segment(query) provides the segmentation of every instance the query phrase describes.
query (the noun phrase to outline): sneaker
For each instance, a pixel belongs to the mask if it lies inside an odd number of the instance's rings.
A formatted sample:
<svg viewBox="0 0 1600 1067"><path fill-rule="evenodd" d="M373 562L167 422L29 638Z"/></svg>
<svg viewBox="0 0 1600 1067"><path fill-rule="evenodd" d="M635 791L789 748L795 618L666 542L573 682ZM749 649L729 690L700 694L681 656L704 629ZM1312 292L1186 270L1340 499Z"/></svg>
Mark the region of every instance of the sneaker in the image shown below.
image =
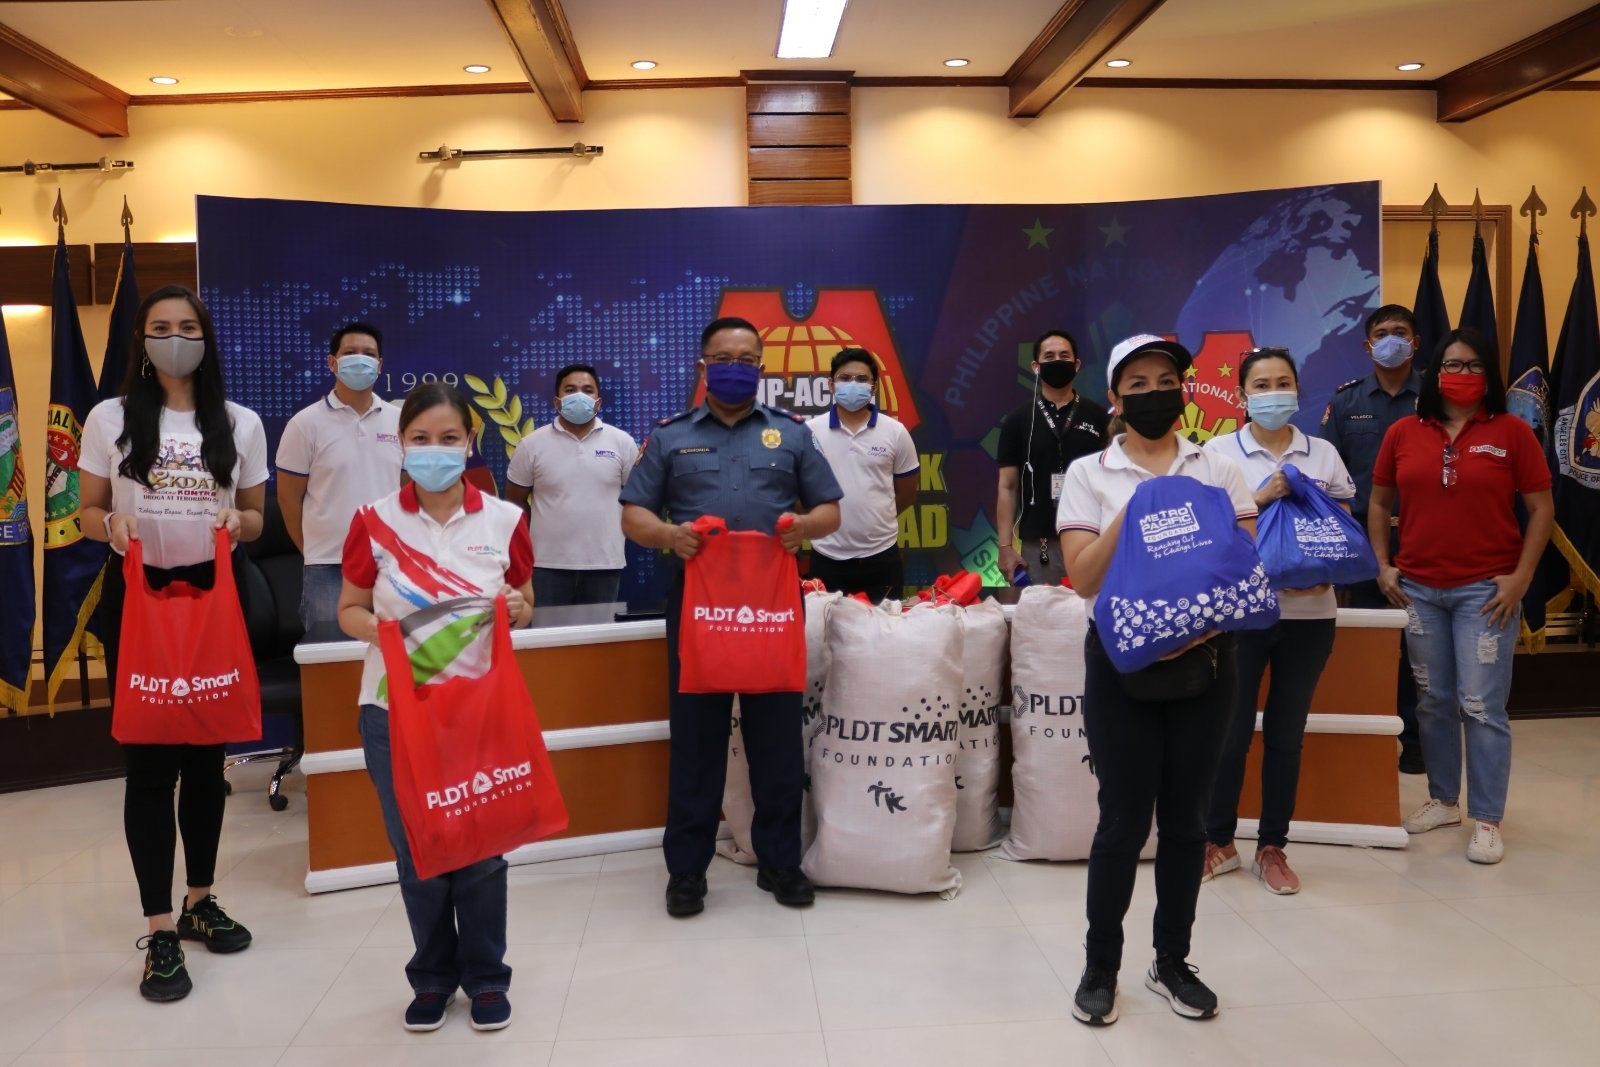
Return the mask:
<svg viewBox="0 0 1600 1067"><path fill-rule="evenodd" d="M1436 799L1430 798L1428 802L1416 810L1403 821L1403 827L1410 834L1421 834L1440 827L1460 825L1462 820L1459 805L1447 805Z"/></svg>
<svg viewBox="0 0 1600 1067"><path fill-rule="evenodd" d="M1402 745L1398 763L1399 773L1411 775L1420 775L1426 772L1425 763L1420 745L1416 744Z"/></svg>
<svg viewBox="0 0 1600 1067"><path fill-rule="evenodd" d="M443 1025L448 1007L455 1000L454 993L448 995L430 991L416 993L404 1016L404 1029L413 1032L429 1032L437 1030Z"/></svg>
<svg viewBox="0 0 1600 1067"><path fill-rule="evenodd" d="M707 885L704 873L670 874L665 893L666 909L669 915L675 917L688 917L698 914L704 910L704 902L707 891Z"/></svg>
<svg viewBox="0 0 1600 1067"><path fill-rule="evenodd" d="M146 960L143 978L139 987L140 994L150 1001L165 1002L181 1000L192 991L192 983L185 966L185 959L178 935L171 931L159 931L137 940L136 947L146 949Z"/></svg>
<svg viewBox="0 0 1600 1067"><path fill-rule="evenodd" d="M1072 1013L1077 1020L1091 1026L1108 1026L1117 1020L1116 996L1117 976L1115 972L1090 966L1085 968L1074 998Z"/></svg>
<svg viewBox="0 0 1600 1067"><path fill-rule="evenodd" d="M1186 1018L1204 1019L1217 1015L1218 1003L1215 994L1197 978L1198 970L1181 958L1163 955L1157 956L1145 978L1147 988L1168 1000L1174 1012Z"/></svg>
<svg viewBox="0 0 1600 1067"><path fill-rule="evenodd" d="M511 1006L505 992L481 992L472 998L470 1013L470 1025L474 1030L483 1031L501 1030L509 1025L511 1018Z"/></svg>
<svg viewBox="0 0 1600 1067"><path fill-rule="evenodd" d="M210 951L216 953L230 953L243 950L251 944L252 936L248 930L225 914L214 895L208 895L191 907L186 904L179 916L177 928L179 938L203 942Z"/></svg>
<svg viewBox="0 0 1600 1067"><path fill-rule="evenodd" d="M798 866L780 869L760 867L758 871L757 885L760 890L772 892L778 903L792 907L806 907L813 904L815 897L814 886Z"/></svg>
<svg viewBox="0 0 1600 1067"><path fill-rule="evenodd" d="M1270 892L1280 895L1292 895L1298 893L1301 887L1299 879L1287 863L1286 855L1282 849L1274 846L1257 847L1252 866L1252 871Z"/></svg>
<svg viewBox="0 0 1600 1067"><path fill-rule="evenodd" d="M1201 883L1210 882L1216 876L1239 869L1241 865L1240 857L1235 846L1231 843L1225 846L1219 846L1207 840L1205 847L1205 856Z"/></svg>
<svg viewBox="0 0 1600 1067"><path fill-rule="evenodd" d="M1473 862L1483 864L1497 864L1503 859L1504 851L1503 839L1498 826L1486 822L1478 821L1466 852L1467 858Z"/></svg>

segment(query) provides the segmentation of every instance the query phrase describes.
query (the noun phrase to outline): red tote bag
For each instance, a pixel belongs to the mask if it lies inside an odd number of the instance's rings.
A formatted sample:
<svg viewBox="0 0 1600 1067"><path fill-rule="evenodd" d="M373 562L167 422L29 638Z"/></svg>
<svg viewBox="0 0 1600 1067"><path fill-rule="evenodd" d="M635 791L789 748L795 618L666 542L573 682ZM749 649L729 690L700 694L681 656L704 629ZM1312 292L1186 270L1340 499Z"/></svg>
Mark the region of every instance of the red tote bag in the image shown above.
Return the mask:
<svg viewBox="0 0 1600 1067"><path fill-rule="evenodd" d="M140 540L130 540L123 562L126 592L122 616L117 686L114 698L112 736L123 744L183 744L206 745L255 740L262 736L259 683L232 568L230 539L225 528L216 531L215 578L212 589L204 590L176 581L157 592L146 581Z"/></svg>
<svg viewBox="0 0 1600 1067"><path fill-rule="evenodd" d="M383 621L378 630L387 677L394 788L413 863L420 877L430 879L566 830L568 817L533 704L513 655L507 605L503 597L495 599L490 671L479 677L456 677L416 687L400 621Z"/></svg>
<svg viewBox="0 0 1600 1067"><path fill-rule="evenodd" d="M802 692L806 686L806 654L805 627L796 559L774 536L754 531L728 531L723 519L704 517L692 524L701 537L700 551L686 563L678 645L680 693L747 693Z"/></svg>

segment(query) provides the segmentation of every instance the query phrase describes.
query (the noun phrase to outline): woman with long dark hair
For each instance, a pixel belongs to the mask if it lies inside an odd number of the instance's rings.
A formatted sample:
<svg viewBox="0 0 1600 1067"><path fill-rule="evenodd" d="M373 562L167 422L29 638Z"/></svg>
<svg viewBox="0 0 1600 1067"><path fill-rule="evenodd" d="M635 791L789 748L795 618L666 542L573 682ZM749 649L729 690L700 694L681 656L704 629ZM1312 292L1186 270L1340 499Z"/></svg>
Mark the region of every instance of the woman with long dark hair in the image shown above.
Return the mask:
<svg viewBox="0 0 1600 1067"><path fill-rule="evenodd" d="M1475 824L1465 855L1473 863L1494 864L1504 857L1500 828L1508 793L1511 747L1507 704L1523 599L1551 534L1554 516L1550 474L1540 443L1526 423L1508 414L1504 382L1494 344L1479 331L1466 326L1444 336L1422 378L1416 414L1394 424L1385 436L1375 469L1367 523L1380 566L1379 585L1391 603L1408 611L1407 646L1418 693L1418 723L1431 798L1402 822L1412 835L1462 823L1460 807L1463 731L1465 736L1469 817ZM1387 535L1397 495L1401 500L1399 553L1390 560ZM1519 494L1527 514L1525 531L1513 507Z"/></svg>
<svg viewBox="0 0 1600 1067"><path fill-rule="evenodd" d="M1270 663L1270 685L1262 712L1261 813L1252 871L1268 891L1281 895L1297 894L1301 885L1284 852L1296 798L1303 740L1313 695L1334 645L1337 606L1331 585L1306 589L1278 589L1281 618L1271 628L1237 633L1238 688L1233 720L1219 766L1208 815L1204 882L1242 866L1234 841L1239 799L1255 728L1261 681ZM1249 421L1236 432L1212 438L1205 448L1241 468L1260 510L1290 493L1282 466L1289 462L1336 500L1348 502L1356 487L1336 449L1327 441L1306 435L1289 421L1299 408L1297 367L1287 348L1258 348L1243 356L1237 378Z"/></svg>
<svg viewBox="0 0 1600 1067"><path fill-rule="evenodd" d="M121 396L97 404L84 424L80 462L83 533L124 555L131 539L141 543L148 582L156 589L178 580L209 588L215 577L215 529L226 529L233 543L259 538L268 472L265 432L257 414L227 400L213 321L199 297L184 287L166 286L150 294L138 308L132 355ZM250 932L226 915L211 892L226 800L222 745L123 745L127 768L123 822L149 932L138 944L148 953L139 991L150 1000L180 1000L192 989L179 939L200 941L213 952L236 952L250 945ZM110 682L115 688L120 616L115 602L102 612ZM188 889L175 922L171 897L177 834L183 837ZM175 825L172 798L181 778Z"/></svg>

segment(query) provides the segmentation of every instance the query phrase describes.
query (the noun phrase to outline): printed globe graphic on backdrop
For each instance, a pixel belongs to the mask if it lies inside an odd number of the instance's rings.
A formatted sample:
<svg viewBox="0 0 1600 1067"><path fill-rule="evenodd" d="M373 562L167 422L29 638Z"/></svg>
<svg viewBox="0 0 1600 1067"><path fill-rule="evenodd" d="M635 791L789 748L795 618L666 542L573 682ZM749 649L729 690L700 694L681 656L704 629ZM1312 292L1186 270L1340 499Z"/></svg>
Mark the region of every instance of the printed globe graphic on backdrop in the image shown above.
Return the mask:
<svg viewBox="0 0 1600 1067"><path fill-rule="evenodd" d="M763 371L771 375L787 375L829 371L832 358L841 350L854 344L854 338L845 330L829 326L773 326L762 331L760 336L763 344Z"/></svg>
<svg viewBox="0 0 1600 1067"><path fill-rule="evenodd" d="M1365 316L1379 305L1381 288L1377 241L1362 238L1358 226L1370 221L1328 187L1294 191L1250 224L1212 264L1196 284L1179 315L1175 328L1182 343L1198 346L1207 332L1248 330L1256 345L1288 347L1300 370L1300 409L1293 421L1305 431L1315 432L1324 407L1339 384L1361 375L1370 364L1361 348ZM1225 380L1230 391L1238 382L1231 378ZM1227 361L1236 369L1236 355ZM1209 369L1196 366L1203 377Z"/></svg>

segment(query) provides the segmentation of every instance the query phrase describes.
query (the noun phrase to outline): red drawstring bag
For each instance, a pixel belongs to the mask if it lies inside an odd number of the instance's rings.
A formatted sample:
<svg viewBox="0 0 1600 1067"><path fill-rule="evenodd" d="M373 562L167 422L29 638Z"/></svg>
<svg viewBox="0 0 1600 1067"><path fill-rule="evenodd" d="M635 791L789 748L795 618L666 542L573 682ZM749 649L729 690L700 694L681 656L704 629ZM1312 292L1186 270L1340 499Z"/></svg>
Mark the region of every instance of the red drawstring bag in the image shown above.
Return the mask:
<svg viewBox="0 0 1600 1067"><path fill-rule="evenodd" d="M749 693L800 692L806 688L806 640L797 562L776 537L756 531L728 531L724 519L705 516L691 524L701 538L699 552L686 563L678 644L680 693Z"/></svg>
<svg viewBox="0 0 1600 1067"><path fill-rule="evenodd" d="M379 623L379 641L386 670L395 796L418 877L430 879L566 830L568 817L532 701L513 655L506 599L495 598L490 667L479 677L456 677L416 687L401 622L390 620Z"/></svg>
<svg viewBox="0 0 1600 1067"><path fill-rule="evenodd" d="M982 586L982 577L975 572L963 571L958 573L939 577L929 589L923 590L915 601L907 601L903 609L908 611L917 603L930 602L936 605L955 604L961 606L967 606L976 603L980 597Z"/></svg>
<svg viewBox="0 0 1600 1067"><path fill-rule="evenodd" d="M259 683L231 563L231 543L226 529L216 530L215 577L212 588L205 591L185 582L174 582L158 592L150 588L145 576L141 541L131 538L123 562L126 591L121 624L119 669L113 707L112 736L123 744L179 744L208 745L255 740L262 736Z"/></svg>

